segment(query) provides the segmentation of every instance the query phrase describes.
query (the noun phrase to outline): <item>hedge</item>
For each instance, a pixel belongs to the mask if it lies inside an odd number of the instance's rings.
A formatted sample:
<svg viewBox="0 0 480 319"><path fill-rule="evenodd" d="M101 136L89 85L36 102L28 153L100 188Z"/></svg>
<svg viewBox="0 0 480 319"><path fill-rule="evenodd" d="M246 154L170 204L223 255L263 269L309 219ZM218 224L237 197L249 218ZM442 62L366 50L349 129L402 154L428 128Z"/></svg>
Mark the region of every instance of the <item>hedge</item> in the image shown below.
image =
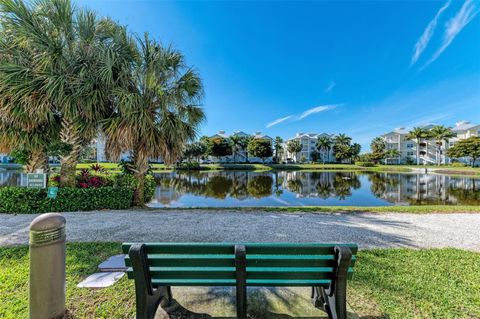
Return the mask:
<svg viewBox="0 0 480 319"><path fill-rule="evenodd" d="M19 214L52 212L83 211L105 209L126 209L131 207L133 192L132 188L128 187L111 187L89 188L60 188L56 199L47 199L47 189L39 189L20 187L0 187L0 213L14 213Z"/></svg>

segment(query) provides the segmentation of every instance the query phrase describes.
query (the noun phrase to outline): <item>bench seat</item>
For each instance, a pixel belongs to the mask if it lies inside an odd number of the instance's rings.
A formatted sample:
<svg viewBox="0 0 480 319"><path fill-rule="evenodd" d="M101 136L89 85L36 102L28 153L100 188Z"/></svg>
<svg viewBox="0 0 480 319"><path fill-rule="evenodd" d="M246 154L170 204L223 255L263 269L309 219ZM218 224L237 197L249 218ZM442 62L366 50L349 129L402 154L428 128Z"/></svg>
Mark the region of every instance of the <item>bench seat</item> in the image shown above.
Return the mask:
<svg viewBox="0 0 480 319"><path fill-rule="evenodd" d="M171 286L233 286L237 288L237 317L246 318L246 286L287 287L312 287L312 299L315 306L324 309L330 318L346 318L346 280L351 278L356 259L357 245L353 244L297 243L147 243L140 244L126 243L121 246L125 256L128 278L135 279L137 299L137 318L153 318L156 310L162 299L164 304L171 301Z"/></svg>

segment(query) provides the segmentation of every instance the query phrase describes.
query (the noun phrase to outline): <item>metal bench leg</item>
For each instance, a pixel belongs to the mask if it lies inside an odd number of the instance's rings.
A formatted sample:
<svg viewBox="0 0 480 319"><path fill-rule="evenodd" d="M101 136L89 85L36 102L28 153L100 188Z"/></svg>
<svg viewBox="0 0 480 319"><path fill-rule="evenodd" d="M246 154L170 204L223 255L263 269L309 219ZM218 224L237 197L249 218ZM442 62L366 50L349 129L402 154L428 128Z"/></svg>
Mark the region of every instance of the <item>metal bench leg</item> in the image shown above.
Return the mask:
<svg viewBox="0 0 480 319"><path fill-rule="evenodd" d="M328 289L324 289L323 287L313 287L312 296L312 300L315 307L322 309L327 313L329 319L347 319L346 298L346 294L348 269L351 261L352 255L350 248L343 246L335 246L335 256L334 277Z"/></svg>
<svg viewBox="0 0 480 319"><path fill-rule="evenodd" d="M161 287L157 289L154 289L151 284L151 278L148 263L146 247L144 244L133 244L129 251L129 255L132 265L135 283L136 299L136 319L153 319L160 303L162 300L162 305L165 301L168 304L172 299L170 287Z"/></svg>
<svg viewBox="0 0 480 319"><path fill-rule="evenodd" d="M246 249L244 245L235 245L235 255L236 277L236 294L237 314L237 318L242 319L247 319L247 302L246 279Z"/></svg>

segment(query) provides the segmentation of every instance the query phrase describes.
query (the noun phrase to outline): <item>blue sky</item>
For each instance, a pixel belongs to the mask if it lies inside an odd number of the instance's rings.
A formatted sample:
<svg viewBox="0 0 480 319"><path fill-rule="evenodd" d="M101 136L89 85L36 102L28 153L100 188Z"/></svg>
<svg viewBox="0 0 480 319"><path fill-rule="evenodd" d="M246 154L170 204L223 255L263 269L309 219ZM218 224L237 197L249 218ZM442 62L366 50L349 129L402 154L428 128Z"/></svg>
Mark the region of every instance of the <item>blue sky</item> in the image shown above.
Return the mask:
<svg viewBox="0 0 480 319"><path fill-rule="evenodd" d="M292 137L296 132L348 133L367 150L371 138L400 126L409 127L430 123L452 125L458 120L480 121L480 1L413 1L259 2L226 2L96 1L81 0L77 4L91 8L128 26L131 31L141 35L146 31L165 44L171 44L186 54L188 64L195 66L204 80L205 90L204 108L207 114L207 120L201 130L203 135L210 135L222 129L227 131L240 130L252 133L258 130L272 136Z"/></svg>

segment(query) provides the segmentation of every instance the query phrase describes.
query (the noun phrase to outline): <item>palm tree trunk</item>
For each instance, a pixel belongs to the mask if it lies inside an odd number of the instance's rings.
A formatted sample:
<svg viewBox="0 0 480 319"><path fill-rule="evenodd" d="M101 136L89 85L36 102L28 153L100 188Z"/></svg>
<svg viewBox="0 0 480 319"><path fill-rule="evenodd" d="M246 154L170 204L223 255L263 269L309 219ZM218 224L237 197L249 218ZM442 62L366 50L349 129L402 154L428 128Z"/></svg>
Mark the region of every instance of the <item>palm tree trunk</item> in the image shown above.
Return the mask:
<svg viewBox="0 0 480 319"><path fill-rule="evenodd" d="M75 187L76 181L75 182L76 167L78 160L82 147L81 143L81 139L78 133L78 129L76 125L71 121L64 119L62 122L62 127L60 133L61 141L66 144L70 145L72 148L68 154L60 156L60 162L61 166L60 173L60 186L65 187Z"/></svg>
<svg viewBox="0 0 480 319"><path fill-rule="evenodd" d="M135 176L137 183L136 188L134 192L133 203L134 206L142 207L145 206L145 177L148 171L148 157L146 153L141 149L135 149L133 152L133 159L135 166L134 176Z"/></svg>
<svg viewBox="0 0 480 319"><path fill-rule="evenodd" d="M419 146L420 142L420 139L417 138L416 143L417 143L416 148L416 156L417 166L419 165L420 161L419 157L420 155L420 149L419 151L420 144Z"/></svg>
<svg viewBox="0 0 480 319"><path fill-rule="evenodd" d="M28 160L25 166L25 171L28 173L32 173L36 171L38 169L43 169L45 173L48 169L48 165L47 154L45 150L40 148L40 149L33 150L28 156Z"/></svg>

